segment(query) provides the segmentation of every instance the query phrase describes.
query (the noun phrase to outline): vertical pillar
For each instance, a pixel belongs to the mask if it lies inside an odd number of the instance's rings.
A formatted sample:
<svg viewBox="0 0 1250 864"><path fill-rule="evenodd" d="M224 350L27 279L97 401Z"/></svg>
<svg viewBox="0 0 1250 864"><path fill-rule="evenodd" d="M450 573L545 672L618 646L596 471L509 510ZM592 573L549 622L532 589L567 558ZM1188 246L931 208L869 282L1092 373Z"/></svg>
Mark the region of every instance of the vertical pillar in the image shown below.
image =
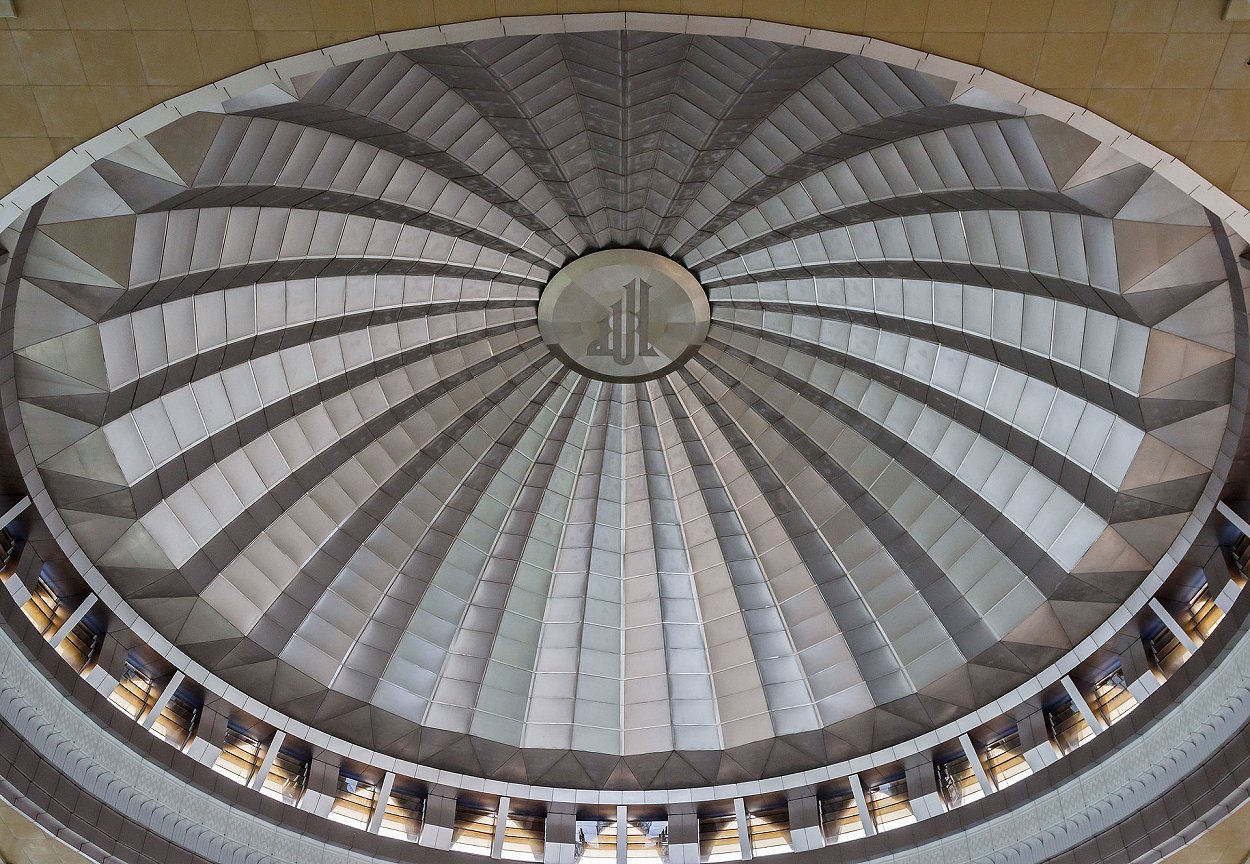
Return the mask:
<svg viewBox="0 0 1250 864"><path fill-rule="evenodd" d="M931 759L926 756L917 755L904 761L906 786L914 815L919 820L940 814L946 810L938 789L934 765Z"/></svg>
<svg viewBox="0 0 1250 864"><path fill-rule="evenodd" d="M617 864L626 864L628 856L628 809L626 805L616 805L616 845L615 856Z"/></svg>
<svg viewBox="0 0 1250 864"><path fill-rule="evenodd" d="M490 853L491 858L500 858L502 854L508 814L510 807L510 796L501 796L497 804L495 823Z"/></svg>
<svg viewBox="0 0 1250 864"><path fill-rule="evenodd" d="M669 864L699 864L699 822L697 812L693 804L674 804L669 807Z"/></svg>
<svg viewBox="0 0 1250 864"><path fill-rule="evenodd" d="M1077 709L1096 736L1105 730L1105 726L1101 718L1096 715L1089 703L1070 676L1064 675L1060 680L1063 687Z"/></svg>
<svg viewBox="0 0 1250 864"><path fill-rule="evenodd" d="M17 560L13 563L14 569L13 575L4 581L17 606L21 606L30 599L34 585L41 572L43 564L42 558L35 549L33 544L27 542L22 544L20 550L17 554Z"/></svg>
<svg viewBox="0 0 1250 864"><path fill-rule="evenodd" d="M284 742L285 732L278 728L266 748L263 758L254 775L249 783L249 787L257 791L262 789L265 781Z"/></svg>
<svg viewBox="0 0 1250 864"><path fill-rule="evenodd" d="M977 779L983 794L987 796L996 791L985 769L978 752L967 734L961 734L959 740L963 751Z"/></svg>
<svg viewBox="0 0 1250 864"><path fill-rule="evenodd" d="M1244 535L1250 536L1250 523L1235 510L1226 503L1222 501L1216 503L1216 511L1222 515L1235 527Z"/></svg>
<svg viewBox="0 0 1250 864"><path fill-rule="evenodd" d="M382 821L395 779L395 774L387 770L378 788L373 809L367 827L367 832L375 834L379 833ZM502 810L506 815L506 805Z"/></svg>
<svg viewBox="0 0 1250 864"><path fill-rule="evenodd" d="M1196 653L1197 645L1190 635L1156 598L1150 598L1148 606L1187 651L1191 654Z"/></svg>
<svg viewBox="0 0 1250 864"><path fill-rule="evenodd" d="M1208 580L1208 585L1217 606L1227 614L1241 592L1245 578L1231 548L1222 545L1208 562L1204 570Z"/></svg>
<svg viewBox="0 0 1250 864"><path fill-rule="evenodd" d="M750 860L754 857L750 836L750 828L748 816L745 807L745 801L741 798L734 798L734 805L735 819L737 826L741 860Z"/></svg>
<svg viewBox="0 0 1250 864"><path fill-rule="evenodd" d="M858 774L851 774L848 779L864 832L866 836L873 836L877 833L870 809L868 805L861 779Z"/></svg>
<svg viewBox="0 0 1250 864"><path fill-rule="evenodd" d="M324 818L329 816L337 796L340 772L336 754L322 751L312 757L305 791L299 803L299 809L307 811Z"/></svg>
<svg viewBox="0 0 1250 864"><path fill-rule="evenodd" d="M576 825L576 815L575 806L570 803L552 803L547 812L544 825L544 864L573 864L575 859Z"/></svg>
<svg viewBox="0 0 1250 864"><path fill-rule="evenodd" d="M798 790L790 790L788 802L788 811L792 850L798 852L821 848L826 846L818 797L812 788Z"/></svg>
<svg viewBox="0 0 1250 864"><path fill-rule="evenodd" d="M113 630L102 635L100 648L94 665L84 677L90 686L106 697L112 694L123 674L134 636L125 630Z"/></svg>
<svg viewBox="0 0 1250 864"><path fill-rule="evenodd" d="M185 747L186 754L202 764L209 766L213 766L224 747L231 707L224 699L216 698L207 702L202 709L193 740Z"/></svg>
<svg viewBox="0 0 1250 864"><path fill-rule="evenodd" d="M184 680L184 675L182 671L176 670L170 679L160 692L150 709L140 722L144 729L151 730L159 716Z"/></svg>
<svg viewBox="0 0 1250 864"><path fill-rule="evenodd" d="M431 787L428 793L425 808L425 822L418 841L419 845L436 849L447 850L451 847L455 823L457 799L455 790L445 787Z"/></svg>
<svg viewBox="0 0 1250 864"><path fill-rule="evenodd" d="M69 634L90 612L97 600L95 593L89 593L55 632L50 635L49 642L53 647L57 647Z"/></svg>
<svg viewBox="0 0 1250 864"><path fill-rule="evenodd" d="M1059 755L1049 736L1044 711L1036 710L1018 719L1018 731L1024 756L1032 773L1038 773L1058 759Z"/></svg>
<svg viewBox="0 0 1250 864"><path fill-rule="evenodd" d="M7 508L0 517L0 528L5 528L22 514L32 503L29 496L23 496L21 499Z"/></svg>
<svg viewBox="0 0 1250 864"><path fill-rule="evenodd" d="M195 737L188 741L183 752L202 765L212 766L216 761L226 740L226 725L229 724L230 715L221 712L229 709L222 699L213 699L200 710L200 722L195 724Z"/></svg>
<svg viewBox="0 0 1250 864"><path fill-rule="evenodd" d="M23 604L29 597L29 592L26 584L19 579L11 578L16 571L21 555L31 544L14 543L17 548L0 549L0 572L4 577L4 582L19 605ZM31 504L31 499L27 496L23 496L19 501L5 509L4 513L0 517L0 528L6 528L18 518Z"/></svg>
<svg viewBox="0 0 1250 864"><path fill-rule="evenodd" d="M1216 548L1204 564L1201 569L1209 591L1213 598L1218 597L1221 592L1239 569L1233 555L1232 549L1225 546Z"/></svg>
<svg viewBox="0 0 1250 864"><path fill-rule="evenodd" d="M1139 704L1143 701L1161 685L1151 666L1145 643L1141 638L1134 638L1121 656L1121 669L1130 693Z"/></svg>

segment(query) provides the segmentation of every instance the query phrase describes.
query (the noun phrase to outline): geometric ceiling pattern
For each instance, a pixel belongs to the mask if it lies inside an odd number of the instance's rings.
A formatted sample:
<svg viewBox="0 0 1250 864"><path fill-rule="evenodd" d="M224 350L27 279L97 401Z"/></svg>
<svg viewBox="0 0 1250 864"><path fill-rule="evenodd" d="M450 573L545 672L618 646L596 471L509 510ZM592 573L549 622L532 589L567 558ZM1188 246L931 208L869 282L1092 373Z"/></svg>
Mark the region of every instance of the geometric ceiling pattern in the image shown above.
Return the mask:
<svg viewBox="0 0 1250 864"><path fill-rule="evenodd" d="M892 745L975 711L1029 680L1095 630L1129 597L1179 534L1214 466L1233 393L1233 314L1224 261L1207 211L1149 169L1061 123L948 81L867 58L737 38L608 32L500 38L386 55L328 69L184 118L93 164L34 209L17 298L14 348L22 422L51 501L75 544L139 615L189 656L253 698L311 726L369 748L448 770L559 787L654 788L749 780L827 764ZM548 278L579 255L619 246L662 252L693 272L707 291L713 321L706 341L683 366L656 380L623 384L590 379L563 364L539 338L536 305Z"/></svg>

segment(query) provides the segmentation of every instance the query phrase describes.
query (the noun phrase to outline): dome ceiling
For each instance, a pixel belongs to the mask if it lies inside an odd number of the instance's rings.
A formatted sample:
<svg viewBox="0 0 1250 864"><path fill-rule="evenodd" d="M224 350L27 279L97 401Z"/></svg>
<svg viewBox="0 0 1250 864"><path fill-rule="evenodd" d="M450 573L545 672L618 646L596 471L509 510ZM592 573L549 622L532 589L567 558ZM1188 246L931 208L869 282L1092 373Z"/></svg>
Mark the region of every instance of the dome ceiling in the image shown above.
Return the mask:
<svg viewBox="0 0 1250 864"><path fill-rule="evenodd" d="M284 716L365 747L448 770L562 787L679 786L762 778L849 758L931 731L1022 686L1108 620L1170 548L1208 481L1228 418L1235 346L1220 223L1154 172L1067 126L949 82L866 58L737 38L614 32L503 38L392 54L337 66L185 118L97 162L31 211L13 331L22 426L48 496L35 496L74 561L192 661ZM620 246L661 254L692 273L707 292L711 328L675 369L646 381L585 376L540 333L539 296L561 267Z"/></svg>

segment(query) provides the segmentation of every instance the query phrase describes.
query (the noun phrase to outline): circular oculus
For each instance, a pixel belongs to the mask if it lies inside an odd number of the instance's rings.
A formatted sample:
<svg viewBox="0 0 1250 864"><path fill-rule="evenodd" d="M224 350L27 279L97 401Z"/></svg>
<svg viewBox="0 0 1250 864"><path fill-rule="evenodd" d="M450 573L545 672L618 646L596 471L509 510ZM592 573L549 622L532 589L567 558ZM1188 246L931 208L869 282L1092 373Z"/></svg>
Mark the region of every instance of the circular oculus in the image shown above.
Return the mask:
<svg viewBox="0 0 1250 864"><path fill-rule="evenodd" d="M643 250L611 249L584 255L557 271L540 294L538 325L543 340L560 359L575 370L596 379L613 382L639 382L661 377L684 364L705 341L710 328L710 309L706 293L694 274L665 256Z"/></svg>

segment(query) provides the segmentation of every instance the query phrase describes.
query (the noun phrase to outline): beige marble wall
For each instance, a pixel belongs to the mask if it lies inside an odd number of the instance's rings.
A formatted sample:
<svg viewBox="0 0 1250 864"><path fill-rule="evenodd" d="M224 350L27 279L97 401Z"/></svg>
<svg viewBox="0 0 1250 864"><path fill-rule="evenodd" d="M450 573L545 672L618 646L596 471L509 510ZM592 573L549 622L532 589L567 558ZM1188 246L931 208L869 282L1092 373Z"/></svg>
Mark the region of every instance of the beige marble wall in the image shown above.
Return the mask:
<svg viewBox="0 0 1250 864"><path fill-rule="evenodd" d="M0 800L0 860L5 864L82 864L89 860L76 850L69 847L50 835L23 814Z"/></svg>

